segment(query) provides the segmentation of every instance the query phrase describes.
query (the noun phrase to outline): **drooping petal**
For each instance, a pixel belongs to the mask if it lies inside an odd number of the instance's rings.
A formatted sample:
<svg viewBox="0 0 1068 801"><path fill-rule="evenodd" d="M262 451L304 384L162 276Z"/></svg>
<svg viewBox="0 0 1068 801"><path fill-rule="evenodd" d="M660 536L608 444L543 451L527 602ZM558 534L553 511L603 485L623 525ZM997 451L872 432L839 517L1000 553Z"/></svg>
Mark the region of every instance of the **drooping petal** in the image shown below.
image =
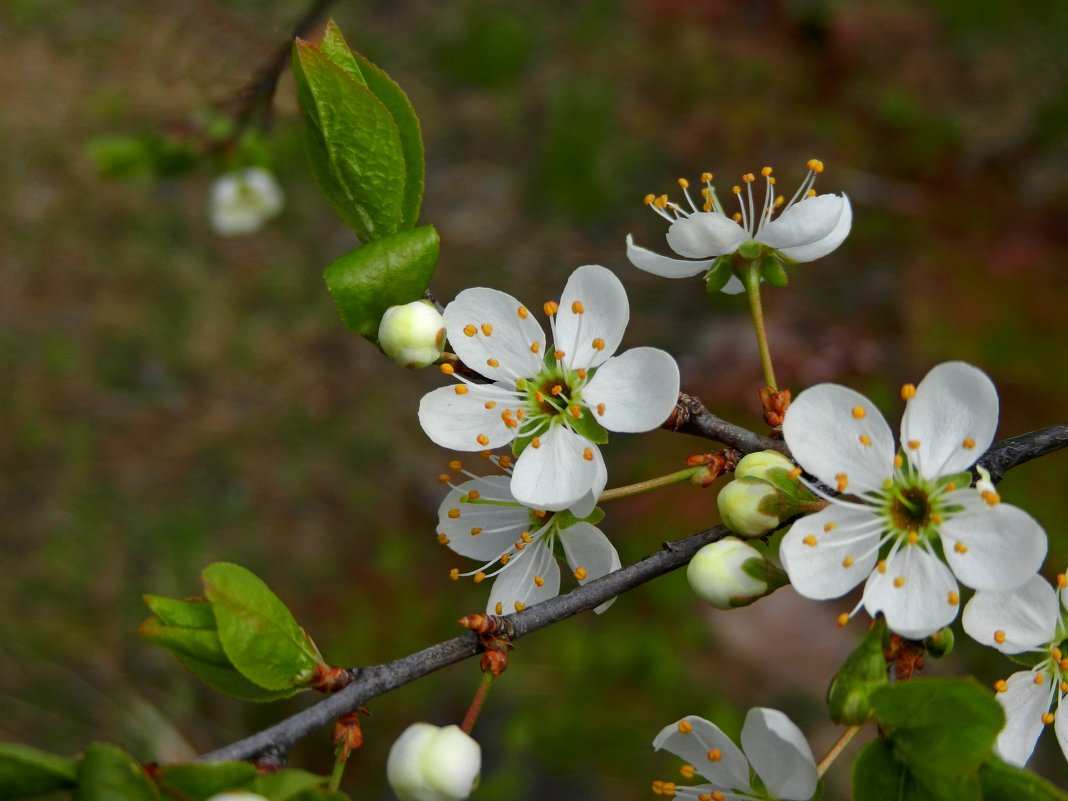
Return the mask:
<svg viewBox="0 0 1068 801"><path fill-rule="evenodd" d="M584 584L620 568L621 563L616 549L601 531L589 523L579 522L559 532L559 537L568 563L580 584ZM608 609L615 600L614 597L593 609L599 614Z"/></svg>
<svg viewBox="0 0 1068 801"><path fill-rule="evenodd" d="M841 196L830 194L805 199L791 206L778 217L762 226L755 237L757 241L776 249L793 248L812 244L828 237L835 229L843 213L846 203Z"/></svg>
<svg viewBox="0 0 1068 801"><path fill-rule="evenodd" d="M765 708L753 708L747 714L740 738L744 753L765 786L775 798L785 801L809 801L815 792L818 781L816 764L807 740L797 726L783 713L777 710Z"/></svg>
<svg viewBox="0 0 1068 801"><path fill-rule="evenodd" d="M601 366L582 391L582 399L594 413L596 420L610 431L637 433L652 430L664 422L676 406L680 382L678 366L671 355L659 349L650 347L638 347L627 351L611 359Z"/></svg>
<svg viewBox="0 0 1068 801"><path fill-rule="evenodd" d="M430 439L442 447L463 451L477 451L499 447L512 441L515 432L506 426L500 415L500 409L507 401L509 395L497 387L456 384L452 386L438 388L424 395L420 402L418 414L419 422ZM487 409L485 405L488 400L493 400L501 404L497 408ZM456 392L457 387L468 390L461 395Z"/></svg>
<svg viewBox="0 0 1068 801"><path fill-rule="evenodd" d="M626 239L627 247L627 257L635 267L655 275L670 278L680 278L689 277L702 273L710 268L714 259L691 260L687 259L677 259L661 255L635 244L632 235L628 234Z"/></svg>
<svg viewBox="0 0 1068 801"><path fill-rule="evenodd" d="M731 219L717 212L699 212L673 222L666 235L669 246L681 256L700 259L712 258L731 253L750 238L747 231Z"/></svg>
<svg viewBox="0 0 1068 801"><path fill-rule="evenodd" d="M450 490L439 506L437 533L446 535L450 549L463 556L483 560L494 559L507 550L522 532L530 529L530 510L514 501L509 488L510 477L493 475L467 481ZM503 501L504 503L478 503L465 500L473 489L477 492L480 501Z"/></svg>
<svg viewBox="0 0 1068 801"><path fill-rule="evenodd" d="M544 535L510 560L507 566L495 579L487 604L487 611L493 615L499 602L505 615L523 608L554 597L559 594L560 578L559 567L551 552L546 535Z"/></svg>
<svg viewBox="0 0 1068 801"><path fill-rule="evenodd" d="M563 362L571 367L594 367L603 363L617 350L629 319L629 303L623 285L611 271L598 265L585 265L576 269L568 280L561 297L556 322L555 347L564 352Z"/></svg>
<svg viewBox="0 0 1068 801"><path fill-rule="evenodd" d="M995 750L1004 761L1022 768L1031 756L1044 726L1042 716L1048 711L1050 699L1049 678L1045 677L1041 684L1035 684L1035 674L1027 670L1012 674L1007 680L1007 690L996 695L1006 714L1006 723L996 741Z"/></svg>
<svg viewBox="0 0 1068 801"><path fill-rule="evenodd" d="M446 307L443 314L450 344L458 357L470 368L491 379L514 383L515 377L531 377L540 369L545 346L544 332L534 316L517 300L509 294L491 288L475 287L461 292ZM538 347L532 351L531 346L536 343Z"/></svg>
<svg viewBox="0 0 1068 801"><path fill-rule="evenodd" d="M1022 586L1012 591L978 591L965 607L962 617L963 629L974 639L1005 654L1015 654L1034 649L1053 641L1060 611L1056 593L1042 576L1035 575Z"/></svg>
<svg viewBox="0 0 1068 801"><path fill-rule="evenodd" d="M918 546L909 545L901 548L888 559L884 571L877 569L871 573L864 589L863 604L872 618L882 611L891 630L907 639L921 639L937 631L955 618L959 605L958 586L951 572L941 561Z"/></svg>
<svg viewBox="0 0 1068 801"><path fill-rule="evenodd" d="M665 727L653 740L654 750L667 750L694 766L698 773L718 788L726 790L745 791L751 788L749 781L749 762L738 747L714 724L700 717L691 715Z"/></svg>
<svg viewBox="0 0 1068 801"><path fill-rule="evenodd" d="M879 489L885 479L892 475L894 451L893 437L885 420L876 407L860 393L836 384L821 384L802 391L788 408L783 425L783 435L796 462L823 482L844 492L861 492Z"/></svg>
<svg viewBox="0 0 1068 801"><path fill-rule="evenodd" d="M875 566L878 558L878 546L882 528L881 520L871 511L833 504L826 508L798 520L784 537L780 547L780 558L795 590L804 597L816 600L823 600L842 596L866 578Z"/></svg>
<svg viewBox="0 0 1068 801"><path fill-rule="evenodd" d="M833 230L826 236L809 244L792 247L786 247L778 249L784 256L796 262L809 262L822 257L832 252L840 246L850 232L853 216L850 202L847 196L843 193L842 198L844 202L841 215Z"/></svg>
<svg viewBox="0 0 1068 801"><path fill-rule="evenodd" d="M964 505L964 510L947 518L939 527L947 562L963 584L978 590L1009 590L1020 586L1040 569L1047 551L1047 539L1044 530L1030 515L1017 507L1004 503L987 504L974 489L965 489L950 493L948 501Z"/></svg>
<svg viewBox="0 0 1068 801"><path fill-rule="evenodd" d="M901 424L901 440L909 459L924 477L931 479L960 472L971 466L990 446L997 426L999 405L996 389L984 372L967 363L956 361L939 364L932 369L916 388L915 396L908 402Z"/></svg>
<svg viewBox="0 0 1068 801"><path fill-rule="evenodd" d="M555 511L569 508L592 490L603 470L603 463L599 466L600 453L598 447L562 425L553 425L546 433L540 436L538 448L532 442L519 457L513 470L511 490L518 501L534 508ZM590 458L585 458L588 451Z"/></svg>

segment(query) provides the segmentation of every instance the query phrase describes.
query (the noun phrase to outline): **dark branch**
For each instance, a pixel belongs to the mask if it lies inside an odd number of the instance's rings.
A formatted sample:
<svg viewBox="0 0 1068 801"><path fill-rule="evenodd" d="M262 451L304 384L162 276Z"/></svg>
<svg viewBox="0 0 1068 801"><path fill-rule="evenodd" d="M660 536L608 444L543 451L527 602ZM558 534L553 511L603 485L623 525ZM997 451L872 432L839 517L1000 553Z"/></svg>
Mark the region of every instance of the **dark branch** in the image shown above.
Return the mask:
<svg viewBox="0 0 1068 801"><path fill-rule="evenodd" d="M437 670L477 654L481 647L476 634L467 633L390 662L359 669L355 680L345 688L293 716L251 736L200 757L201 761L252 759L265 752L284 750L311 732L375 698ZM700 548L729 534L729 529L719 526L679 540L666 542L661 550L633 564L557 597L503 618L504 629L513 640L595 607L611 598L685 565ZM1056 425L996 443L980 461L998 480L1010 469L1038 457L1068 446L1068 425ZM676 428L713 439L747 452L771 448L785 452L784 443L760 436L720 420L707 412L697 399L683 395L678 406L690 415Z"/></svg>
<svg viewBox="0 0 1068 801"><path fill-rule="evenodd" d="M697 397L680 392L676 408L669 420L663 424L663 428L693 435L716 441L746 453L771 449L789 456L789 451L782 440L760 435L739 426L730 423L710 413Z"/></svg>

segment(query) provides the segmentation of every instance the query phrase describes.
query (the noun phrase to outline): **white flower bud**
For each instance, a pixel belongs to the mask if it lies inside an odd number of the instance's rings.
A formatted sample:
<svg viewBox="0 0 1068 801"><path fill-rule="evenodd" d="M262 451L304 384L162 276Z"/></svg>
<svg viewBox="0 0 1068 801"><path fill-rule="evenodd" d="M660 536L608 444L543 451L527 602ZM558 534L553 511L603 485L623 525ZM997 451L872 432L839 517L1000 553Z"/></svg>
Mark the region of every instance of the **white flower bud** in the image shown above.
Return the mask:
<svg viewBox="0 0 1068 801"><path fill-rule="evenodd" d="M741 478L751 476L762 479L766 477L767 471L773 468L783 468L788 471L795 469L795 464L777 451L766 450L748 454L739 461L735 469L735 478Z"/></svg>
<svg viewBox="0 0 1068 801"><path fill-rule="evenodd" d="M400 801L459 801L467 798L478 783L481 757L479 744L457 726L438 727L428 723L415 723L403 732L391 748L387 762L387 779Z"/></svg>
<svg viewBox="0 0 1068 801"><path fill-rule="evenodd" d="M209 213L211 223L216 232L224 236L248 234L256 231L269 219L277 215L283 209L284 199L282 191L272 174L263 168L247 168L219 176L212 186Z"/></svg>
<svg viewBox="0 0 1068 801"><path fill-rule="evenodd" d="M398 365L414 369L429 366L440 357L445 345L446 331L443 317L429 301L419 300L404 305L390 307L382 317L378 333L379 346Z"/></svg>
<svg viewBox="0 0 1068 801"><path fill-rule="evenodd" d="M751 559L760 560L761 564L767 563L764 556L752 546L733 537L728 537L703 547L691 560L687 569L687 578L695 594L715 608L726 610L745 605L769 593L769 584L746 573L742 566Z"/></svg>
<svg viewBox="0 0 1068 801"><path fill-rule="evenodd" d="M778 491L765 481L751 477L744 477L732 481L722 488L717 497L717 504L722 522L735 533L742 537L753 538L762 536L780 525L779 517L761 511L760 507L765 498L776 498Z"/></svg>

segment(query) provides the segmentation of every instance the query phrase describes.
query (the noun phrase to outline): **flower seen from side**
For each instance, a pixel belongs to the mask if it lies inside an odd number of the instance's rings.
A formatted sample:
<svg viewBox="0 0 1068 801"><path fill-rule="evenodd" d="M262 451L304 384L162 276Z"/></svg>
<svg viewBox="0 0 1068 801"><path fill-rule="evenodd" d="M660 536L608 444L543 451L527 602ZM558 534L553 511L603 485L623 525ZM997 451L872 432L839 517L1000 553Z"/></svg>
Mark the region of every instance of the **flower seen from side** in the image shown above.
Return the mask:
<svg viewBox="0 0 1068 801"><path fill-rule="evenodd" d="M736 185L731 190L739 203L739 211L729 215L716 193L711 172L702 173L701 205L699 209L689 191L690 182L683 178L678 179L689 209L668 199L667 195L647 195L644 202L670 224L666 237L669 246L681 259L661 255L635 244L631 235L627 235L627 256L636 267L659 276L679 279L706 272L710 290L720 289L727 294L741 293L744 287L729 259L736 254L745 262L771 260L778 271L785 264L811 261L830 253L844 241L851 228L852 210L847 195L817 195L813 187L817 175L823 171L823 164L816 158L808 162L808 174L789 202L775 192L775 180L771 166L760 170L765 184L763 201L755 204L753 186L757 179L751 172L741 177L744 187Z"/></svg>
<svg viewBox="0 0 1068 801"><path fill-rule="evenodd" d="M1022 670L996 683L997 699L1005 710L1006 724L998 736L996 749L1000 757L1011 764L1022 766L1029 760L1044 726L1052 724L1061 749L1068 760L1068 711L1062 709L1065 695L1068 691L1068 629L1064 615L1068 607L1068 579L1060 573L1055 591L1040 575L1033 576L1022 587L1006 592L978 591L965 607L962 617L963 628L975 640L1032 665L1029 670Z"/></svg>
<svg viewBox="0 0 1068 801"><path fill-rule="evenodd" d="M557 556L557 545L573 576L582 585L621 567L616 549L598 528L586 520L579 520L569 510L553 513L529 507L517 501L511 491L507 475L476 476L463 470L460 462L451 462L450 468L461 472L470 479L453 486L439 507L438 540L460 555L479 560L482 566L464 573L454 568L452 578L471 577L477 583L494 578L487 605L487 614L508 614L556 596L560 589L561 576ZM598 613L604 612L613 603L613 598L594 609ZM511 460L502 456L497 462L506 469ZM451 475L442 474L441 480L451 482ZM597 512L588 519L597 519L601 513Z"/></svg>
<svg viewBox="0 0 1068 801"><path fill-rule="evenodd" d="M212 185L209 212L210 221L216 232L225 237L252 233L260 229L264 223L281 212L284 204L284 196L274 176L264 168L252 167L231 172L218 177Z"/></svg>
<svg viewBox="0 0 1068 801"><path fill-rule="evenodd" d="M838 598L865 580L861 604L872 617L882 612L891 631L910 639L926 638L956 618L959 604L958 581L977 590L1009 591L1025 583L1041 566L1047 547L1045 532L1028 513L1001 501L991 487L972 488L969 469L992 443L998 416L998 397L991 380L980 370L962 362L947 362L934 367L917 387L906 385L901 394L908 403L901 425L902 450L896 453L889 425L868 398L846 387L825 383L802 392L786 412L783 435L798 465L843 495L825 497L830 506L795 523L782 541L779 555L796 591L811 599Z"/></svg>
<svg viewBox="0 0 1068 801"><path fill-rule="evenodd" d="M654 749L669 751L687 762L679 771L686 780L698 775L707 782L696 786L681 786L669 781L655 781L652 788L657 795L709 801L756 801L760 800L807 801L815 794L818 784L817 767L810 748L804 736L794 723L781 711L764 708L752 708L747 714L741 733L741 750L715 724L696 716L688 716L664 728L653 741Z"/></svg>
<svg viewBox="0 0 1068 801"><path fill-rule="evenodd" d="M607 432L645 432L660 426L676 405L679 386L679 369L670 354L656 348L638 347L614 356L629 318L629 305L623 285L608 269L590 264L574 270L559 301L545 303L555 343L548 347L543 329L528 308L506 293L486 288L464 289L444 311L448 339L460 361L490 382L482 383L467 378L447 363L442 369L459 383L427 393L419 405L419 421L431 440L444 447L462 451L492 449L511 444L516 460L510 488L516 501L551 512L570 508L581 499L600 494L608 475L598 445L607 441Z"/></svg>

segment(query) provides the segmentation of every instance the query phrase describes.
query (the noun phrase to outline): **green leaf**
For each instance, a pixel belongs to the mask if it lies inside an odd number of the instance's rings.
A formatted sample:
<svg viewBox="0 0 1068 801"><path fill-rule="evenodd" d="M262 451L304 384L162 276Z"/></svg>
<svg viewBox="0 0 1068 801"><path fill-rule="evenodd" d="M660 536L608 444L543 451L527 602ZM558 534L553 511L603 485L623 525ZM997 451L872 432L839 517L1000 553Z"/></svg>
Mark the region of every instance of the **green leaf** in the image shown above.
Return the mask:
<svg viewBox="0 0 1068 801"><path fill-rule="evenodd" d="M261 795L274 801L288 801L294 796L307 790L317 788L326 783L326 778L298 769L286 769L271 773L258 774L250 784L244 790Z"/></svg>
<svg viewBox="0 0 1068 801"><path fill-rule="evenodd" d="M332 17L327 23L323 38L319 46L322 53L331 61L343 70L352 78L360 84L366 86L367 82L354 56L353 52L348 46Z"/></svg>
<svg viewBox="0 0 1068 801"><path fill-rule="evenodd" d="M1068 794L1044 779L1029 771L1008 764L996 758L990 758L980 769L978 777L982 791L983 801L1068 801Z"/></svg>
<svg viewBox="0 0 1068 801"><path fill-rule="evenodd" d="M866 746L853 764L852 783L852 801L976 801L980 798L978 781L973 777L950 779L943 777L931 784L920 784L905 765L895 759L892 747L884 741L878 740Z"/></svg>
<svg viewBox="0 0 1068 801"><path fill-rule="evenodd" d="M377 341L377 332L382 316L390 306L404 304L421 298L429 284L439 254L439 239L436 231L431 225L399 232L387 238L368 243L334 261L324 272L325 282L345 326L373 341Z"/></svg>
<svg viewBox="0 0 1068 801"><path fill-rule="evenodd" d="M210 602L204 598L177 599L147 594L142 597L146 604L156 617L165 625L195 629L215 629L215 621Z"/></svg>
<svg viewBox="0 0 1068 801"><path fill-rule="evenodd" d="M235 564L222 562L209 565L202 574L206 595L212 604L223 649L234 667L252 682L268 690L281 690L304 685L322 660L319 653L286 607L262 580L246 569Z"/></svg>
<svg viewBox="0 0 1068 801"><path fill-rule="evenodd" d="M140 625L138 633L146 639L171 650L178 655L191 657L199 661L225 668L230 667L231 663L222 646L218 633L213 630L184 628L164 625L156 618L149 618Z"/></svg>
<svg viewBox="0 0 1068 801"><path fill-rule="evenodd" d="M232 667L221 667L196 660L187 656L179 656L179 661L202 681L217 691L240 700L258 703L265 703L289 697L302 690L302 688L293 687L280 690L267 690L255 684L240 674Z"/></svg>
<svg viewBox="0 0 1068 801"><path fill-rule="evenodd" d="M331 792L318 788L309 788L289 797L289 801L349 801L349 796L342 792Z"/></svg>
<svg viewBox="0 0 1068 801"><path fill-rule="evenodd" d="M399 129L388 109L366 86L357 81L315 46L298 39L294 49L293 70L305 123L305 142L313 173L327 198L346 222L365 244L392 234L400 229L404 221L406 167Z"/></svg>
<svg viewBox="0 0 1068 801"><path fill-rule="evenodd" d="M140 765L122 750L110 744L97 742L89 745L85 750L78 772L78 785L74 801L158 801L159 794L155 785L146 775Z"/></svg>
<svg viewBox="0 0 1068 801"><path fill-rule="evenodd" d="M257 776L257 769L248 762L214 762L212 763L193 763L164 766L161 770L158 782L164 791L173 790L181 794L180 797L189 801L201 801L223 791L242 789ZM176 796L174 792L168 792L167 796Z"/></svg>
<svg viewBox="0 0 1068 801"><path fill-rule="evenodd" d="M73 759L55 755L33 748L16 744L2 743L0 747L0 800L17 799L75 787L77 777L77 762Z"/></svg>

